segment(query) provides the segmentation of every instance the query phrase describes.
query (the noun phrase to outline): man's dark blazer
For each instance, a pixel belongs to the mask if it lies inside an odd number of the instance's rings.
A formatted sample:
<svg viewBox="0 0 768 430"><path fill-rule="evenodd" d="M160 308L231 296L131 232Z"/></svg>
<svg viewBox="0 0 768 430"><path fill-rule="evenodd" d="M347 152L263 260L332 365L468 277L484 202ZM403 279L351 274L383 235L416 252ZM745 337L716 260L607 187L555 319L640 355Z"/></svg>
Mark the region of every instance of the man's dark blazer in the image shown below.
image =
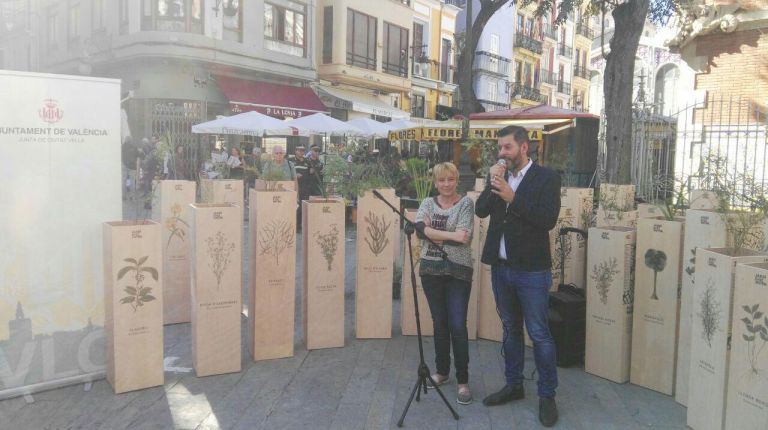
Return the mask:
<svg viewBox="0 0 768 430"><path fill-rule="evenodd" d="M489 227L482 254L481 262L492 265L499 263L499 251L502 232L504 236L507 260L506 264L517 270L526 271L541 271L551 269L552 263L550 249L549 231L556 225L560 209L560 176L553 170L540 166L533 162L516 191L514 200L508 207L505 201L491 192L490 181L486 180L486 186L476 202L475 211L477 216L484 218L490 215Z"/></svg>

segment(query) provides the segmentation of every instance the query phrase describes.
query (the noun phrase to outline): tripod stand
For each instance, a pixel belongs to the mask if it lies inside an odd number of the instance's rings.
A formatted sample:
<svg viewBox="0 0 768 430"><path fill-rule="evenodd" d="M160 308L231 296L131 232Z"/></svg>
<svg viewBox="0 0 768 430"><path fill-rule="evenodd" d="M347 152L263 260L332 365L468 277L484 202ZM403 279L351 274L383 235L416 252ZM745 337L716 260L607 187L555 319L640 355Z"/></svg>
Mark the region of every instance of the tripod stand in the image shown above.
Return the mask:
<svg viewBox="0 0 768 430"><path fill-rule="evenodd" d="M373 192L374 196L381 200L397 214L403 222L404 228L407 238L410 262L410 270L411 284L414 303L416 326L420 360L417 371L417 378L405 407L399 420L397 423L398 427L402 427L407 413L413 400L420 401L421 392L422 388L426 396L427 392L427 381L429 381L442 399L444 403L451 413L455 420L459 420L459 414L455 411L431 376L430 371L425 361L424 355L423 344L418 301L418 297L416 289L416 277L414 265L413 250L411 245L412 241L412 236L416 229L412 222L405 218L403 214L386 200L381 194L374 190ZM442 252L443 259L447 259L447 255L444 250L430 239L425 238Z"/></svg>

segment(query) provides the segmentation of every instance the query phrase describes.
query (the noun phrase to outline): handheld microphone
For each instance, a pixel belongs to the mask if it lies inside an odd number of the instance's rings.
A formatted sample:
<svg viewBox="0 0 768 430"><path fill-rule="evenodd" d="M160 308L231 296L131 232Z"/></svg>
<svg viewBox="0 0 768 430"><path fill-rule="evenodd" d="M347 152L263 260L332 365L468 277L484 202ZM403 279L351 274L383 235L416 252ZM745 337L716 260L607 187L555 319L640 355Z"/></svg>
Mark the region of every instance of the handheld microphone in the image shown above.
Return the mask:
<svg viewBox="0 0 768 430"><path fill-rule="evenodd" d="M506 166L507 164L505 159L498 159L497 163L495 164L502 166L506 169Z"/></svg>

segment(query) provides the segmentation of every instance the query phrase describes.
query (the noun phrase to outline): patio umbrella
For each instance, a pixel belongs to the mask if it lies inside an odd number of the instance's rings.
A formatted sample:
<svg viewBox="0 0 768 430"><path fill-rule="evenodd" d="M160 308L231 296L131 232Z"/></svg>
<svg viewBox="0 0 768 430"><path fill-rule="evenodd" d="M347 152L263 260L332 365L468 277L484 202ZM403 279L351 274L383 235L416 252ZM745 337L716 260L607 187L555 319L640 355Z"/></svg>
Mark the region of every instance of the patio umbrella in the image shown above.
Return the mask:
<svg viewBox="0 0 768 430"><path fill-rule="evenodd" d="M402 119L397 119L399 120L394 120L386 124L388 128L389 126L390 131L395 130L417 127L419 124L413 122L408 120Z"/></svg>
<svg viewBox="0 0 768 430"><path fill-rule="evenodd" d="M386 138L390 128L387 123L379 122L369 118L357 118L346 122L347 124L352 125L358 128L364 132L368 136L376 138Z"/></svg>
<svg viewBox="0 0 768 430"><path fill-rule="evenodd" d="M296 130L287 124L287 122L253 111L247 112L202 123L198 124L192 126L192 132L200 134L221 134L261 136L266 135L296 135Z"/></svg>
<svg viewBox="0 0 768 430"><path fill-rule="evenodd" d="M303 134L311 134L332 136L347 135L366 136L365 132L354 126L321 113L317 113L311 115L298 118L287 121L285 124L297 128Z"/></svg>

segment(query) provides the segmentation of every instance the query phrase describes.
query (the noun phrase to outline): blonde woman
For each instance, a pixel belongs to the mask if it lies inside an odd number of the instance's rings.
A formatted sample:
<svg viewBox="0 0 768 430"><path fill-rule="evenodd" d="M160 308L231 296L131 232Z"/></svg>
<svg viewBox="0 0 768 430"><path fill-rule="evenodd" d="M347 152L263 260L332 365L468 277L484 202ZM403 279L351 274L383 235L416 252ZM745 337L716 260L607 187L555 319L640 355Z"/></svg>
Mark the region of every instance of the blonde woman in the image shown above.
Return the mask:
<svg viewBox="0 0 768 430"><path fill-rule="evenodd" d="M436 373L431 376L437 386L449 381L452 345L457 384L457 403L470 404L473 398L468 384L468 368L469 358L466 319L472 279L472 268L470 242L474 217L474 205L472 200L457 193L459 175L456 166L446 161L433 167L434 183L439 195L423 200L416 216L417 231L423 230L423 235L442 245L448 257L445 261L439 249L425 240L420 257L420 278L433 317Z"/></svg>

